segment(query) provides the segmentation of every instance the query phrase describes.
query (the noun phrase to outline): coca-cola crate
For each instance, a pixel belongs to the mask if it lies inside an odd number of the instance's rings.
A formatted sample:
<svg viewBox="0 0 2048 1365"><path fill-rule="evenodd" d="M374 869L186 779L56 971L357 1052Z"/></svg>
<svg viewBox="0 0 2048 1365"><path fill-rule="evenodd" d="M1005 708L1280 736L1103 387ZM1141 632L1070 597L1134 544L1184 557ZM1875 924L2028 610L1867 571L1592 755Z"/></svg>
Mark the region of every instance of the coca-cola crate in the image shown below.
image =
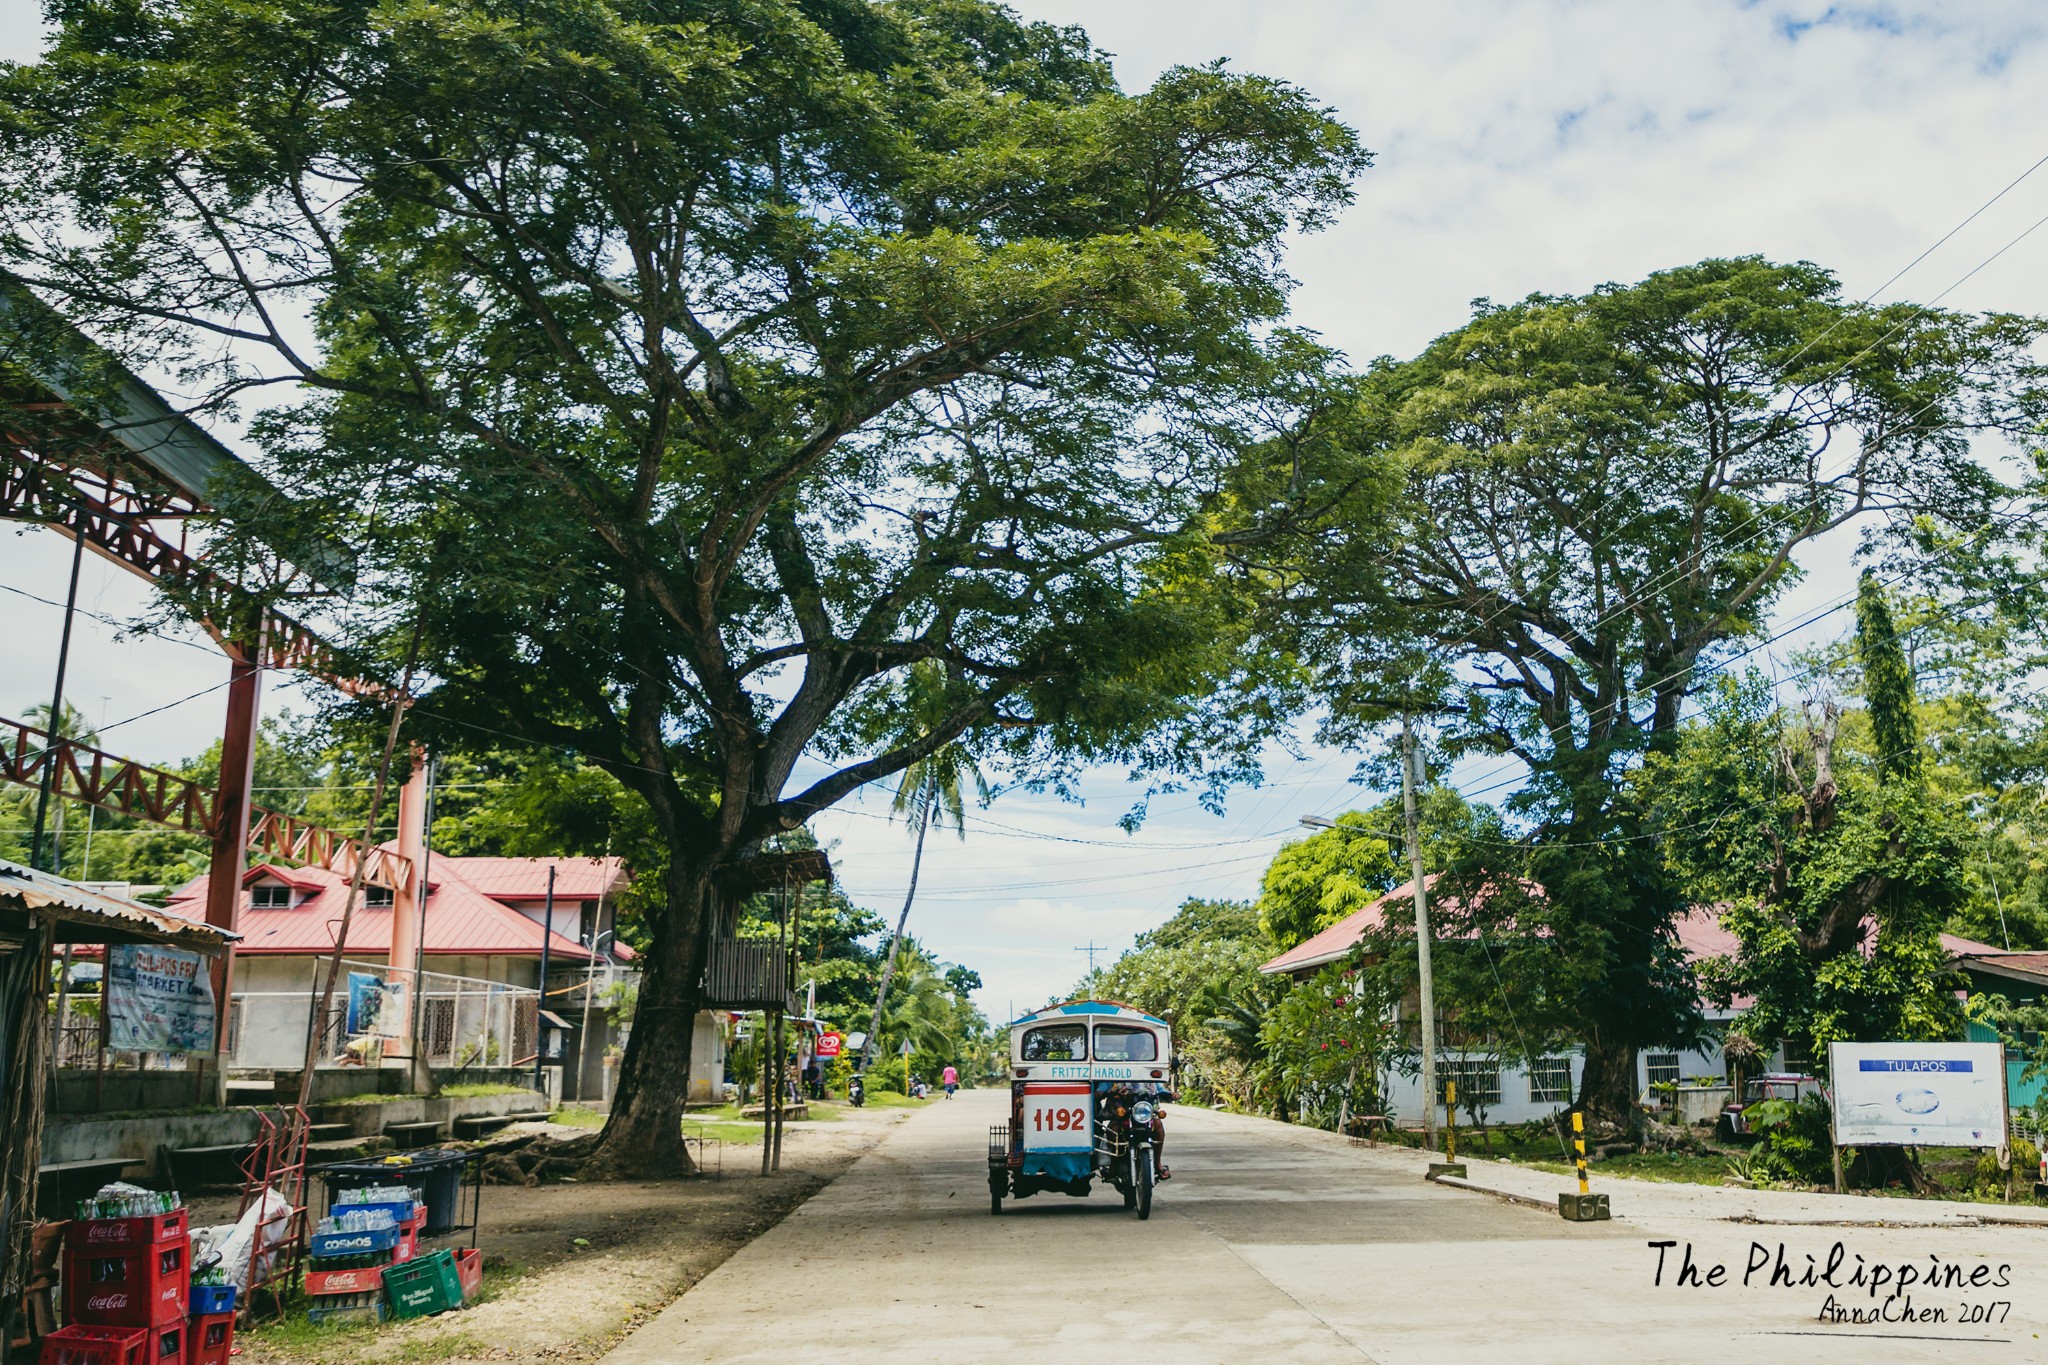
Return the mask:
<svg viewBox="0 0 2048 1365"><path fill-rule="evenodd" d="M309 1269L305 1275L304 1292L312 1297L374 1293L382 1289L383 1266L362 1266L332 1270Z"/></svg>
<svg viewBox="0 0 2048 1365"><path fill-rule="evenodd" d="M473 1248L455 1250L456 1266L464 1304L472 1301L480 1290L482 1269L481 1250Z"/></svg>
<svg viewBox="0 0 2048 1365"><path fill-rule="evenodd" d="M189 1233L189 1212L182 1207L163 1214L129 1218L73 1220L67 1225L65 1235L67 1251L75 1252L135 1253L149 1247L185 1241Z"/></svg>
<svg viewBox="0 0 2048 1365"><path fill-rule="evenodd" d="M67 1252L64 1269L64 1309L67 1322L93 1325L156 1328L183 1322L189 1307L189 1238L159 1245L138 1253L108 1255Z"/></svg>
<svg viewBox="0 0 2048 1365"><path fill-rule="evenodd" d="M154 1365L145 1358L150 1335L147 1329L74 1324L59 1329L41 1339L39 1365Z"/></svg>
<svg viewBox="0 0 2048 1365"><path fill-rule="evenodd" d="M226 1312L196 1316L188 1322L184 1365L226 1365L233 1350L235 1313Z"/></svg>
<svg viewBox="0 0 2048 1365"><path fill-rule="evenodd" d="M157 1326L149 1329L148 1365L183 1365L186 1350L187 1334L187 1322L181 1318L177 1323Z"/></svg>

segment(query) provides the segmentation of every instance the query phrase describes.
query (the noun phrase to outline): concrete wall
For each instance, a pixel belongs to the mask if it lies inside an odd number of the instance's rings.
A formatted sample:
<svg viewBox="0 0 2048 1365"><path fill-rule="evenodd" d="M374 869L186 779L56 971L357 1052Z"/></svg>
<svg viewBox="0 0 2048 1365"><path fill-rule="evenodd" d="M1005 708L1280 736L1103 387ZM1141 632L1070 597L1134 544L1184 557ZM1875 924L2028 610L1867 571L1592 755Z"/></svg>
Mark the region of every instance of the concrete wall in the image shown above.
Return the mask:
<svg viewBox="0 0 2048 1365"><path fill-rule="evenodd" d="M1485 1107L1486 1121L1490 1127L1544 1119L1569 1106L1570 1100L1536 1100L1526 1066L1503 1059L1499 1068L1500 1100ZM1420 1077L1395 1073L1381 1078L1382 1095L1400 1127L1420 1127L1423 1101ZM1567 1094L1574 1095L1583 1071L1582 1057L1575 1051L1563 1055L1569 1063L1571 1082ZM1461 1101L1457 1120L1463 1125L1469 1122L1468 1112ZM1459 1052L1442 1053L1441 1060L1463 1057ZM1439 1070L1439 1091L1445 1077Z"/></svg>
<svg viewBox="0 0 2048 1365"><path fill-rule="evenodd" d="M321 1105L314 1117L318 1123L348 1123L352 1136L367 1137L381 1135L386 1125L434 1121L444 1123L463 1117L535 1114L539 1116L548 1112L548 1099L537 1092L525 1092L484 1096L392 1099L375 1102Z"/></svg>
<svg viewBox="0 0 2048 1365"><path fill-rule="evenodd" d="M154 1165L159 1147L184 1148L218 1146L253 1141L260 1129L255 1111L246 1108L185 1115L166 1115L130 1119L52 1118L47 1121L42 1139L41 1160L44 1164L123 1157Z"/></svg>
<svg viewBox="0 0 2048 1365"><path fill-rule="evenodd" d="M91 1115L117 1112L179 1109L216 1102L218 1075L211 1070L107 1070L104 1074L89 1070L66 1070L50 1074L46 1094L46 1112L52 1115Z"/></svg>

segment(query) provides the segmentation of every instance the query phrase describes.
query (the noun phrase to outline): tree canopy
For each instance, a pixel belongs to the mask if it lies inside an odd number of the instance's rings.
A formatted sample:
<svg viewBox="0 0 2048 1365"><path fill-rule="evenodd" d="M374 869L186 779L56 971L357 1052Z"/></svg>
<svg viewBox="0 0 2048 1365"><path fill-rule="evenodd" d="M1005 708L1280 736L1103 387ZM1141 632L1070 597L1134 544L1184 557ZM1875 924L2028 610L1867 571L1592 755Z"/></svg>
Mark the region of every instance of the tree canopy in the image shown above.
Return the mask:
<svg viewBox="0 0 2048 1365"><path fill-rule="evenodd" d="M844 796L959 741L1051 780L1079 758L1132 759L1214 782L1251 771L1259 727L1215 723L1243 672L1245 628L1212 570L1222 540L1256 538L1287 509L1224 494L1233 466L1292 421L1290 377L1329 358L1282 330L1285 239L1329 223L1369 160L1352 132L1296 87L1223 67L1178 68L1127 94L1080 30L1026 23L976 0L441 0L431 3L176 0L154 6L61 6L47 59L0 77L0 258L92 332L141 362L188 365L214 401L292 393L258 422L274 482L296 498L219 495L234 530L287 549L319 536L356 556L332 630L367 659L400 657L414 628L438 717L588 758L642 798L669 853L666 895L648 907L648 979L603 1148L614 1164L674 1170L689 1017L717 870ZM938 723L906 730L894 680L920 660L940 669Z"/></svg>

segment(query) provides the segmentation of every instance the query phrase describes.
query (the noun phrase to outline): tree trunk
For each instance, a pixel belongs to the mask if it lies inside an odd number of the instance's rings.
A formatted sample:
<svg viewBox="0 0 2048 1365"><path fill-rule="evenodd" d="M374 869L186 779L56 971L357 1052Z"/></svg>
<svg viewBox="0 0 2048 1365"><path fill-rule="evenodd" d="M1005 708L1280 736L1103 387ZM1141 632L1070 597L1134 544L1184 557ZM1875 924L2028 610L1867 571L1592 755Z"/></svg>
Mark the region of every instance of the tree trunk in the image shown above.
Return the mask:
<svg viewBox="0 0 2048 1365"><path fill-rule="evenodd" d="M868 1068L879 1034L885 1003L920 874L922 853L929 824L934 795L934 780L928 775L920 790L919 803L919 823L907 893L891 942L878 988L869 1034L864 1044L858 1070L864 1073Z"/></svg>
<svg viewBox="0 0 2048 1365"><path fill-rule="evenodd" d="M1578 1105L1587 1114L1588 1126L1618 1132L1628 1132L1633 1126L1636 1049L1631 1043L1609 1043L1599 1031L1592 1031L1587 1035Z"/></svg>
<svg viewBox="0 0 2048 1365"><path fill-rule="evenodd" d="M640 992L610 1114L589 1164L593 1174L660 1178L691 1174L694 1170L682 1137L681 1122L687 1089L695 1020L701 1008L705 945L709 923L709 868L672 868L668 880L668 904L658 919L650 918L653 937L643 962Z"/></svg>

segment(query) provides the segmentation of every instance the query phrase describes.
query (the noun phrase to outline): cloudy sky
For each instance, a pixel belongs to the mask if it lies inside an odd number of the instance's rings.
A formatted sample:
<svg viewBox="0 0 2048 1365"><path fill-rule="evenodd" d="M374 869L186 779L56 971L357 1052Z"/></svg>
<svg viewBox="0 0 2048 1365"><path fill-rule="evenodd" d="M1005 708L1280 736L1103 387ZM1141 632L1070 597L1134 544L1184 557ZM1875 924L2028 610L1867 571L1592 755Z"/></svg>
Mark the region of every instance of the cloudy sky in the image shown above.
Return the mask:
<svg viewBox="0 0 2048 1365"><path fill-rule="evenodd" d="M1353 208L1333 230L1296 247L1297 317L1358 358L1408 354L1464 319L1471 299L1578 290L1712 255L1756 253L1829 265L1851 294L2048 313L2048 228L2012 243L2048 215L2048 168L2024 181L1899 279L1893 276L2046 155L2039 91L2048 87L2047 11L2028 4L1804 5L1692 0L1430 5L1266 0L1022 0L1025 17L1084 25L1134 89L1170 65L1215 59L1298 83L1338 110L1378 155ZM1135 794L1116 772L1096 774L1081 805L1013 794L971 817L966 839L933 838L912 925L940 954L981 970L988 1013L1039 1003L1077 979L1088 942L1120 949L1189 895L1249 896L1270 853L1305 814L1331 814L1374 798L1347 783L1355 756L1308 747L1300 758L1276 754L1268 784L1236 794L1220 819L1182 798L1157 801L1145 829L1127 838L1114 825ZM62 599L70 549L47 533L5 528L0 550L0 707L10 714L47 697L60 613L18 594ZM157 640L115 641L108 625L81 620L71 693L90 715L115 721L220 684L226 667L203 648ZM894 918L909 868L908 838L886 820L887 792L874 791L819 821L853 895ZM220 722L217 690L115 730L109 743L136 756L171 757L203 749ZM1810 579L1783 604L1783 621L1805 620L1840 599L1849 580L1837 545L1809 558ZM144 605L138 584L87 557L81 602L118 622ZM20 0L0 6L0 55L32 57L39 31ZM1478 762L1453 777L1473 792L1501 780L1494 766ZM1811 629L1838 632L1840 611ZM265 704L291 704L281 684Z"/></svg>

